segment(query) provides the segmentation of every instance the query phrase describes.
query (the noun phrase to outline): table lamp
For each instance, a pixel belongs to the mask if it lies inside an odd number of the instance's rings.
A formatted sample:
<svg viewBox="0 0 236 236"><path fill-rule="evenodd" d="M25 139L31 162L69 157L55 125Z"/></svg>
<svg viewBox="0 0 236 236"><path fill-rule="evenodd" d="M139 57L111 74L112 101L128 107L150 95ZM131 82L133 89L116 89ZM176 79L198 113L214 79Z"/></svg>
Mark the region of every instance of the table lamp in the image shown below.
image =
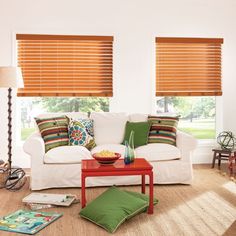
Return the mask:
<svg viewBox="0 0 236 236"><path fill-rule="evenodd" d="M8 155L9 175L6 182L6 188L10 188L14 189L19 187L19 182L16 181L18 179L25 175L24 171L20 168L16 169L12 172L12 111L11 107L12 105L11 101L12 97L12 88L20 88L24 87L24 85L21 70L19 67L7 66L9 67L0 67L0 88L8 88ZM14 179L15 181L11 181Z"/></svg>

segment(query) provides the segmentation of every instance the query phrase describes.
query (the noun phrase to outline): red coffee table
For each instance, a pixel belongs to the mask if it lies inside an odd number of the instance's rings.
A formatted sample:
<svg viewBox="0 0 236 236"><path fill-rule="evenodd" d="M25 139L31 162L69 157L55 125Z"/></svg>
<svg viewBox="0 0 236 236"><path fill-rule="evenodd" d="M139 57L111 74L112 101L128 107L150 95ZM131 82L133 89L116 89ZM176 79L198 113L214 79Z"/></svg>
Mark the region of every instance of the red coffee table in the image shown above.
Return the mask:
<svg viewBox="0 0 236 236"><path fill-rule="evenodd" d="M135 160L133 163L126 165L124 164L124 160L122 159L117 160L113 165L101 165L95 160L82 160L81 171L81 201L82 207L83 209L86 205L86 199L85 188L86 190L85 181L86 177L90 177L111 176L116 176L137 175L141 175L141 179L142 187L141 186L142 193L145 193L145 175L149 175L149 207L148 212L149 214L153 214L153 172L152 170L153 168L151 164L143 158L135 158Z"/></svg>

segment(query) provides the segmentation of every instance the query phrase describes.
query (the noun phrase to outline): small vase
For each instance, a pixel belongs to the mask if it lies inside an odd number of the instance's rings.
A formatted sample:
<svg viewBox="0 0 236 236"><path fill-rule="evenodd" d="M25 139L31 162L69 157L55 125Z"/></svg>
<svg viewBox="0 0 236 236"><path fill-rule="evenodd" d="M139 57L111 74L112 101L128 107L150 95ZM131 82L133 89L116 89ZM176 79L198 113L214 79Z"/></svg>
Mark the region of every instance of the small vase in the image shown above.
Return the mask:
<svg viewBox="0 0 236 236"><path fill-rule="evenodd" d="M132 130L130 134L129 141L129 152L130 162L134 162L135 157L134 142L134 131Z"/></svg>
<svg viewBox="0 0 236 236"><path fill-rule="evenodd" d="M129 164L133 162L135 158L134 143L134 131L131 131L129 139L129 142L125 141L125 149L124 162L125 164Z"/></svg>
<svg viewBox="0 0 236 236"><path fill-rule="evenodd" d="M125 147L124 162L126 164L130 164L131 162L130 163L129 150L129 146L127 141L125 141Z"/></svg>

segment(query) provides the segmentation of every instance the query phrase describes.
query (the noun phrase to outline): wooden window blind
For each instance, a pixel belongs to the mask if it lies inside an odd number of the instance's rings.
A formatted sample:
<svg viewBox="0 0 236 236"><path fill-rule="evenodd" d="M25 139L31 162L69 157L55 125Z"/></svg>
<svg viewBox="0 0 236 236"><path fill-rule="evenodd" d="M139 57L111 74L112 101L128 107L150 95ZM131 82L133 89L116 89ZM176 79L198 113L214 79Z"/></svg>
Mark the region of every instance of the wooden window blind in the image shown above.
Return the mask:
<svg viewBox="0 0 236 236"><path fill-rule="evenodd" d="M61 35L40 35L18 34L16 36L18 48L18 66L21 67L24 80L25 87L18 90L18 96L84 96L111 97L113 94L112 78L113 62L113 36L83 36Z"/></svg>
<svg viewBox="0 0 236 236"><path fill-rule="evenodd" d="M156 37L156 96L215 96L222 95L221 82L221 44L223 43L223 39L219 38L172 38Z"/></svg>

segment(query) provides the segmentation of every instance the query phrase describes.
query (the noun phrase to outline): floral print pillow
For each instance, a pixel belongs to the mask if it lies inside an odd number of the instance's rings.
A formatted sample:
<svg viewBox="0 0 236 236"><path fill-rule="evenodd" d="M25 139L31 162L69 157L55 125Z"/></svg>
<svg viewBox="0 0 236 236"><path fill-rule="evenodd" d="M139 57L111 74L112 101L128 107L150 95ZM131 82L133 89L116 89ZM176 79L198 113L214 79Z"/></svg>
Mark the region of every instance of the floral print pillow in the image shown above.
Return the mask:
<svg viewBox="0 0 236 236"><path fill-rule="evenodd" d="M75 119L70 119L68 130L69 132L69 145L74 146L76 145L83 146L90 150L91 149L96 146L95 144L94 137L93 124L93 120L89 119L81 119L73 120Z"/></svg>

